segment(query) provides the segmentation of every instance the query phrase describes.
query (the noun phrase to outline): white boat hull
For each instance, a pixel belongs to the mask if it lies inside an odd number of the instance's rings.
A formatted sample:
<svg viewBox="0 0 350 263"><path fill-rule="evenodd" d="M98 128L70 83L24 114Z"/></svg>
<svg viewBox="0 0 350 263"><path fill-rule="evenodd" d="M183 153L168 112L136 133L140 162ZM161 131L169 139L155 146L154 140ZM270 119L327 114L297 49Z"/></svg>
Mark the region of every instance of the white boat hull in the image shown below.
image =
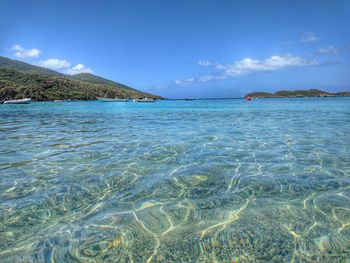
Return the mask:
<svg viewBox="0 0 350 263"><path fill-rule="evenodd" d="M134 100L134 102L145 103L151 103L155 101L154 99L149 99L145 98L147 99L140 99Z"/></svg>
<svg viewBox="0 0 350 263"><path fill-rule="evenodd" d="M27 104L31 103L32 100L30 98L24 98L26 99L15 100L11 100L5 101L2 103L7 104Z"/></svg>
<svg viewBox="0 0 350 263"><path fill-rule="evenodd" d="M103 102L127 102L130 100L128 99L120 99L104 98L97 98L98 101Z"/></svg>

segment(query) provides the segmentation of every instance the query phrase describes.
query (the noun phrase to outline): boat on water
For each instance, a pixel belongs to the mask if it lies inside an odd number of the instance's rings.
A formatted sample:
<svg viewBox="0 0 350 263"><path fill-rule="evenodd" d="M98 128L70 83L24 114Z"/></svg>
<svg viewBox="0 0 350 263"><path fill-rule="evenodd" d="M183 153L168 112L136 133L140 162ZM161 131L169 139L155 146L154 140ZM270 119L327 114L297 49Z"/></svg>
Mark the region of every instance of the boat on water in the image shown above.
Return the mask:
<svg viewBox="0 0 350 263"><path fill-rule="evenodd" d="M25 99L12 100L8 100L3 102L3 104L27 104L31 103L32 99L31 101L31 98L23 98Z"/></svg>
<svg viewBox="0 0 350 263"><path fill-rule="evenodd" d="M125 99L117 98L117 97L113 99L114 98L107 98L101 97L97 97L97 100L101 102L128 102L130 99L129 98Z"/></svg>
<svg viewBox="0 0 350 263"><path fill-rule="evenodd" d="M148 103L153 102L156 100L153 98L144 98L142 99L135 99L134 102Z"/></svg>

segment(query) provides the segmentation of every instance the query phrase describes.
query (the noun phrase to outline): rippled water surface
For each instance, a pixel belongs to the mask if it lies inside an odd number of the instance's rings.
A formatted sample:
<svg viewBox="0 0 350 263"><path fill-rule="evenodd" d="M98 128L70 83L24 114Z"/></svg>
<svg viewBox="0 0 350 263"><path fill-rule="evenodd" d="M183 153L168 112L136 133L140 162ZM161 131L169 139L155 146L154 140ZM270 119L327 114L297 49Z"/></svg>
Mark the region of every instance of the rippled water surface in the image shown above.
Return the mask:
<svg viewBox="0 0 350 263"><path fill-rule="evenodd" d="M240 100L180 101L164 101L151 104L86 102L34 103L27 105L0 105L0 262L253 262L350 262L350 98L319 98L314 99L264 99L248 102Z"/></svg>

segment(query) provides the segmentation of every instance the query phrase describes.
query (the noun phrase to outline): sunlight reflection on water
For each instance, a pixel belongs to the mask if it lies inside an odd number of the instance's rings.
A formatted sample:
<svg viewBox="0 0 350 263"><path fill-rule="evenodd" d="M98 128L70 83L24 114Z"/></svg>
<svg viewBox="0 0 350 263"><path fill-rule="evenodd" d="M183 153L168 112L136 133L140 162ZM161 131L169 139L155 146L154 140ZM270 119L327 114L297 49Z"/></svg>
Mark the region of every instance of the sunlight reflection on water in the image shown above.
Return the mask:
<svg viewBox="0 0 350 263"><path fill-rule="evenodd" d="M144 262L195 261L206 262L265 261L290 262L350 260L350 100L346 98L313 99L276 99L256 100L249 103L242 100L186 101L164 101L151 104L82 102L48 103L34 103L30 105L0 105L0 253L2 262L26 261L33 262Z"/></svg>

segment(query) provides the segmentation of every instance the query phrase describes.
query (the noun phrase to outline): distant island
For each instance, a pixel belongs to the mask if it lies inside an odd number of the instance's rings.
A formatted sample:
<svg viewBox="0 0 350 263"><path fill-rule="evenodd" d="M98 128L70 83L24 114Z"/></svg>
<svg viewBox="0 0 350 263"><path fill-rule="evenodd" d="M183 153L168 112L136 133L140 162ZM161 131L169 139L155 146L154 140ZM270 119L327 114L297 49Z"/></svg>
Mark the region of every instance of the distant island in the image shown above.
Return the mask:
<svg viewBox="0 0 350 263"><path fill-rule="evenodd" d="M67 75L45 68L36 66L20 61L14 60L0 56L0 100L30 98L37 101L66 100L72 99L77 100L94 100L98 97L104 97L113 98L117 97L124 98L139 98L150 97L158 99L162 97L155 95L140 91L119 83L88 73L82 73L74 75Z"/></svg>
<svg viewBox="0 0 350 263"><path fill-rule="evenodd" d="M284 90L278 91L274 93L262 92L255 92L247 94L245 97L258 98L290 98L311 97L324 97L345 96L350 96L350 92L340 92L332 93L323 91L316 89L311 89L309 90L292 90L294 91Z"/></svg>

